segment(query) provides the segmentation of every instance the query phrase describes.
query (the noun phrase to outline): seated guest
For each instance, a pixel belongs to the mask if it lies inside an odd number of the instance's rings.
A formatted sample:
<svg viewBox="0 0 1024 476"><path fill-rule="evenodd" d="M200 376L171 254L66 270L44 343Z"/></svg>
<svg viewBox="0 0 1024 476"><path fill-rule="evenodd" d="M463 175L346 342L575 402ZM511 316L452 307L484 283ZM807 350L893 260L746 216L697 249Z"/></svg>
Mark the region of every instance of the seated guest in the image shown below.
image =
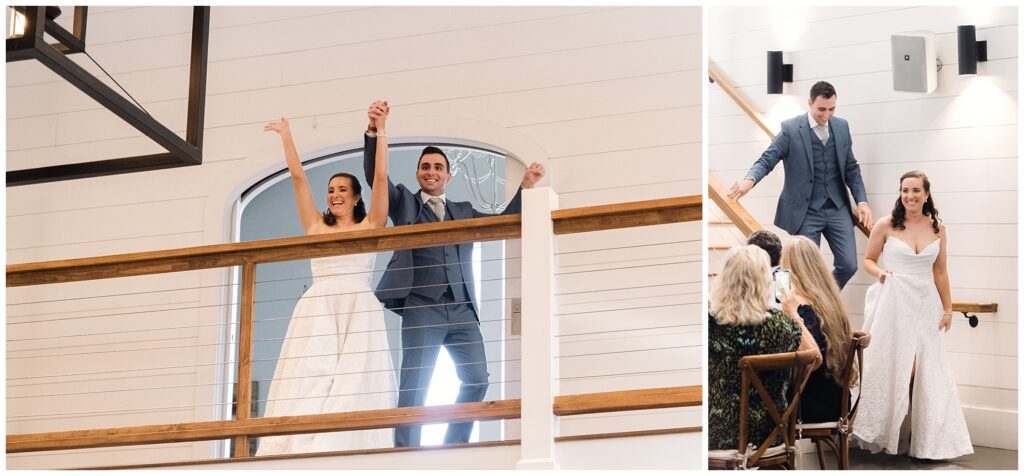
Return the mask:
<svg viewBox="0 0 1024 476"><path fill-rule="evenodd" d="M774 281L776 272L779 268L780 258L783 247L780 238L775 234L767 230L759 230L750 234L747 241L747 245L754 245L759 247L768 253L773 281ZM782 310L779 300L773 296L772 301L774 309Z"/></svg>
<svg viewBox="0 0 1024 476"><path fill-rule="evenodd" d="M739 360L745 356L818 349L799 317L794 319L771 307L773 291L768 254L755 245L736 246L729 252L722 272L717 279L711 297L711 310L708 321L709 449L738 449L738 440L740 385ZM748 441L758 446L772 432L773 421L751 387L750 397ZM786 393L789 382L789 371L782 370L763 374L761 380L779 408L787 407Z"/></svg>
<svg viewBox="0 0 1024 476"><path fill-rule="evenodd" d="M764 250L768 254L772 275L779 267L781 255L783 247L780 238L772 232L767 230L759 230L750 234L747 241L747 245L754 245Z"/></svg>
<svg viewBox="0 0 1024 476"><path fill-rule="evenodd" d="M799 316L814 339L823 359L823 364L811 374L801 398L801 418L804 423L819 423L839 420L840 403L842 392L842 372L851 344L852 334L847 313L841 301L838 286L821 255L818 246L806 237L797 236L782 251L782 266L791 270L791 281L792 289L782 303L783 311L790 316ZM853 384L857 382L856 367L854 367Z"/></svg>

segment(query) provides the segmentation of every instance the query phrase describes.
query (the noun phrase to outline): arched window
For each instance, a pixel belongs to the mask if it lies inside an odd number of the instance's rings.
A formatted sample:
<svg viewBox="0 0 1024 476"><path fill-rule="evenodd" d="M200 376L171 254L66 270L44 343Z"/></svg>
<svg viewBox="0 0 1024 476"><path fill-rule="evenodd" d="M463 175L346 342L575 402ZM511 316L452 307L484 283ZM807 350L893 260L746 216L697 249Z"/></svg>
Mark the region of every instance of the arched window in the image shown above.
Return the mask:
<svg viewBox="0 0 1024 476"><path fill-rule="evenodd" d="M255 416L263 416L268 392L294 305L311 282L309 260L260 264L257 274L252 377L254 382ZM492 383L485 400L501 399L505 393L504 342L507 331L506 318L504 242L487 242L474 245L474 270L481 325ZM282 168L246 190L236 204L234 235L236 242L295 236L304 234L298 215L290 176L282 159ZM502 210L510 197L505 196L506 158L504 154L468 144L430 143L442 147L451 162L453 178L446 188L446 196L453 200L472 202L477 211L492 213ZM326 188L329 177L338 172L346 172L360 178L363 187L362 198L372 207L370 190L364 179L361 150L348 150L320 157L303 157L305 170L319 211L326 210ZM420 152L425 144L417 142L390 146L390 177L392 182L405 184L410 190L418 190L415 174ZM437 363L427 405L454 403L459 383L447 353L442 351ZM397 379L401 361L400 317L389 311L384 311ZM494 440L503 438L501 422L484 422L477 426L480 440ZM424 445L441 443L446 425L425 425L422 438ZM384 252L377 255L373 286L377 285L392 253ZM228 381L234 381L232 367Z"/></svg>

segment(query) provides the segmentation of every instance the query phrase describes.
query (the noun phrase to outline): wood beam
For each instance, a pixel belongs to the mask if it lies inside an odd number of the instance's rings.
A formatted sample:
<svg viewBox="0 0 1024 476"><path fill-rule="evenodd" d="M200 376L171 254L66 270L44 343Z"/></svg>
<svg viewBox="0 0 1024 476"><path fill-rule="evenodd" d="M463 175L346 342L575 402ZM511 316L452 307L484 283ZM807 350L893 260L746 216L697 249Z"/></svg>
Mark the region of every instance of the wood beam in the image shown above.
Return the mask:
<svg viewBox="0 0 1024 476"><path fill-rule="evenodd" d="M556 398L553 410L555 415L563 416L622 411L700 406L702 402L702 385L661 388L593 393L579 395L561 396Z"/></svg>
<svg viewBox="0 0 1024 476"><path fill-rule="evenodd" d="M702 196L689 196L568 209L552 211L552 218L556 235L671 223L697 221L702 219Z"/></svg>

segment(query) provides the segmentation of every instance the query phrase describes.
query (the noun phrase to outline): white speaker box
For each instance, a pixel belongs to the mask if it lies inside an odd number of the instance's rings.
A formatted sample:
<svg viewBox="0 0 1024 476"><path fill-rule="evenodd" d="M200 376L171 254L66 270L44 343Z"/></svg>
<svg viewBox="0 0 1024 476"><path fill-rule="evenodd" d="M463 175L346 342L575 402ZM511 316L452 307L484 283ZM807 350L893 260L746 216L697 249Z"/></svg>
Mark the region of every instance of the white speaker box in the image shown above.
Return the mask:
<svg viewBox="0 0 1024 476"><path fill-rule="evenodd" d="M926 31L896 33L891 36L891 48L893 87L895 91L901 91L923 93L931 93L937 88L937 66L934 33Z"/></svg>

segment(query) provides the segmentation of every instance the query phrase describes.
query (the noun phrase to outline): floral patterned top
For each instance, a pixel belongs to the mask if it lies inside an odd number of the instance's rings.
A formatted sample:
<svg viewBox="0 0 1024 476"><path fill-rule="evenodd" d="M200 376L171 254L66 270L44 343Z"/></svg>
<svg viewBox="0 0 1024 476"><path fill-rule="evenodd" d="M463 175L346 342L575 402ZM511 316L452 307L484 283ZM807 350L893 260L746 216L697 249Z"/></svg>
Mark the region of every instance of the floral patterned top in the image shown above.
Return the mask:
<svg viewBox="0 0 1024 476"><path fill-rule="evenodd" d="M709 442L709 449L738 449L739 401L741 387L739 361L743 356L779 353L795 351L800 343L801 331L798 325L782 312L773 309L768 311L767 319L758 325L720 325L709 313L708 324ZM752 385L750 389L749 429L748 442L759 446L774 428L773 422ZM767 391L774 396L777 407L781 410L787 406L786 395L790 380L790 373L784 370L760 374Z"/></svg>

